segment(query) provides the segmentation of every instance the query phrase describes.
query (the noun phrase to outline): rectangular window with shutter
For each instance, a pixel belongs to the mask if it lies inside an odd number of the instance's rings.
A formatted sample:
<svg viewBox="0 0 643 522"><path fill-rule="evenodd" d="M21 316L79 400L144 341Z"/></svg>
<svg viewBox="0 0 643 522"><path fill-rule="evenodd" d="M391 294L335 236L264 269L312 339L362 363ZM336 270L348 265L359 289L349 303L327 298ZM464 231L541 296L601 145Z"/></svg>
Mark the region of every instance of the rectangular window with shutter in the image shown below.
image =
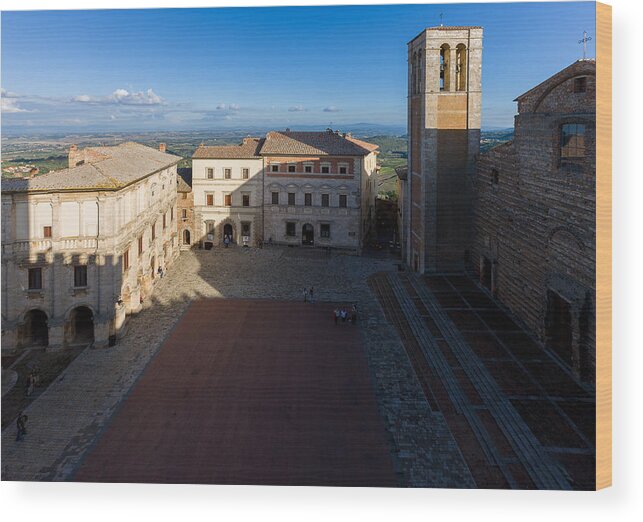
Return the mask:
<svg viewBox="0 0 643 522"><path fill-rule="evenodd" d="M207 194L206 197L206 205L209 206L213 206L214 204L214 198L213 194Z"/></svg>
<svg viewBox="0 0 643 522"><path fill-rule="evenodd" d="M321 201L322 207L328 207L330 206L329 201L329 194L322 194L321 197Z"/></svg>
<svg viewBox="0 0 643 522"><path fill-rule="evenodd" d="M87 265L78 265L74 267L74 287L78 288L82 288L87 287Z"/></svg>
<svg viewBox="0 0 643 522"><path fill-rule="evenodd" d="M123 270L124 272L128 270L129 268L129 248L123 252Z"/></svg>
<svg viewBox="0 0 643 522"><path fill-rule="evenodd" d="M51 238L52 236L52 227L50 226L47 226L43 227L43 234L44 238Z"/></svg>
<svg viewBox="0 0 643 522"><path fill-rule="evenodd" d="M279 203L279 192L275 192L272 192L272 204L274 205L278 205Z"/></svg>
<svg viewBox="0 0 643 522"><path fill-rule="evenodd" d="M29 290L38 290L42 289L42 268L30 268L28 271L28 286Z"/></svg>
<svg viewBox="0 0 643 522"><path fill-rule="evenodd" d="M343 194L340 194L339 197L339 207L344 208L348 207L347 206L347 195Z"/></svg>
<svg viewBox="0 0 643 522"><path fill-rule="evenodd" d="M231 200L231 194L225 194L224 197L224 205L226 206L230 206L232 205Z"/></svg>

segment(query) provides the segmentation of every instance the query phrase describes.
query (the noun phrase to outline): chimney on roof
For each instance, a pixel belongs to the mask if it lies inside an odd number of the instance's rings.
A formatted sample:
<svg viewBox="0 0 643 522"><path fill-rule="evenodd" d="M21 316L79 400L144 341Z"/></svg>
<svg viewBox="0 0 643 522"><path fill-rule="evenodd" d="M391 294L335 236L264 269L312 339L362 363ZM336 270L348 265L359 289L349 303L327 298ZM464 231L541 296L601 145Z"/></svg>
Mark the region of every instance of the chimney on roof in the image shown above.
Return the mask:
<svg viewBox="0 0 643 522"><path fill-rule="evenodd" d="M160 143L159 146L159 151L163 153L167 152L166 151L166 144L164 143Z"/></svg>
<svg viewBox="0 0 643 522"><path fill-rule="evenodd" d="M36 167L32 167L29 172L29 177L30 179L34 177L39 173L39 169Z"/></svg>
<svg viewBox="0 0 643 522"><path fill-rule="evenodd" d="M286 132L290 132L290 128L286 128L285 131Z"/></svg>

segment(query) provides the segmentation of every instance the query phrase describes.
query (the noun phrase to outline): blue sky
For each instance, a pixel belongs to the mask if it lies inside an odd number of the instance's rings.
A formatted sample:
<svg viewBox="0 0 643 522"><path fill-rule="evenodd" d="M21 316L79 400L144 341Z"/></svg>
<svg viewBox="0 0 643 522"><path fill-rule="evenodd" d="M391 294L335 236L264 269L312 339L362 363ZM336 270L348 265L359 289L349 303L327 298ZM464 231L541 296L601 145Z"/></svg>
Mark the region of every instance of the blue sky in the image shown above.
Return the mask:
<svg viewBox="0 0 643 522"><path fill-rule="evenodd" d="M596 30L593 2L567 2L563 3L339 6L307 7L2 12L2 121L4 129L28 128L38 132L51 129L80 130L176 130L313 125L338 127L361 122L406 126L406 43L425 27L439 24L443 12L445 25L483 25L483 128L513 126L514 98L582 56L582 46L577 43L585 29L593 38ZM593 39L588 45L588 57L595 57Z"/></svg>

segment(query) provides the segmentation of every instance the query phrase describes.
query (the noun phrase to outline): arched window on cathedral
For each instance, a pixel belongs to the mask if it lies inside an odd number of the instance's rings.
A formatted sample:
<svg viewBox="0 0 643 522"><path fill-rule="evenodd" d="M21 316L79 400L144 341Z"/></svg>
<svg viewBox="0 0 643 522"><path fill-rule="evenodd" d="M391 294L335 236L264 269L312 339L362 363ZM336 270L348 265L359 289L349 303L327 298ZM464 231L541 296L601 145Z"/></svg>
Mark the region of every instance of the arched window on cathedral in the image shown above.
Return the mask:
<svg viewBox="0 0 643 522"><path fill-rule="evenodd" d="M456 48L456 91L466 91L467 87L467 52L465 44L458 44Z"/></svg>
<svg viewBox="0 0 643 522"><path fill-rule="evenodd" d="M450 71L449 62L450 48L448 44L443 44L440 48L440 69L439 73L440 83L440 91L448 91L450 87L449 84L449 79Z"/></svg>
<svg viewBox="0 0 643 522"><path fill-rule="evenodd" d="M411 61L410 80L410 84L411 94L415 94L416 93L415 89L416 85L416 75L417 53L413 53L413 55Z"/></svg>
<svg viewBox="0 0 643 522"><path fill-rule="evenodd" d="M421 94L422 90L423 69L422 64L422 51L420 50L417 55L417 63L416 86L416 92Z"/></svg>

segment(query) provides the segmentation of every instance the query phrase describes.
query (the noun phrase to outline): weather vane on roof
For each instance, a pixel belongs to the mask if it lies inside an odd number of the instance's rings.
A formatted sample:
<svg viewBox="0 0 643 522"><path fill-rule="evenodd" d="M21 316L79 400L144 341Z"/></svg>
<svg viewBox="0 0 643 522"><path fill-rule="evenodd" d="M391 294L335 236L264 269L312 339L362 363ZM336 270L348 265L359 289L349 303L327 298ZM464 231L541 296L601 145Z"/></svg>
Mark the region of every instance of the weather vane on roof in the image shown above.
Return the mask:
<svg viewBox="0 0 643 522"><path fill-rule="evenodd" d="M583 43L583 60L586 60L587 48L587 42L592 40L592 38L588 36L586 31L583 32L583 38L577 42L580 44Z"/></svg>

